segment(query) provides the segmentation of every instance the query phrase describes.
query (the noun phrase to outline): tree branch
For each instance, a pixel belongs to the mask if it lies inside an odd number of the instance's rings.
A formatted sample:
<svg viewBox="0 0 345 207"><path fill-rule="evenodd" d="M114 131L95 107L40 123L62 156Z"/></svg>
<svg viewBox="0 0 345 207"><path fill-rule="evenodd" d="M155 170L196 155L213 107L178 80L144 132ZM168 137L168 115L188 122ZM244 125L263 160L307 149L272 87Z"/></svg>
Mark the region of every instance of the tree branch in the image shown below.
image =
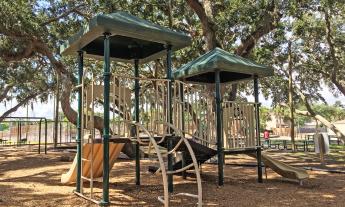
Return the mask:
<svg viewBox="0 0 345 207"><path fill-rule="evenodd" d="M7 96L8 92L12 89L14 85L13 84L10 84L6 85L4 89L2 91L0 95L0 102L2 102L4 98L5 99Z"/></svg>
<svg viewBox="0 0 345 207"><path fill-rule="evenodd" d="M49 19L45 22L39 25L41 26L45 26L53 22L57 21L62 18L67 17L69 14L74 13L78 13L76 14L83 16L84 18L84 16L78 9L81 7L85 6L85 4L81 4L81 5L76 6L67 11L60 15L55 17L53 17Z"/></svg>
<svg viewBox="0 0 345 207"><path fill-rule="evenodd" d="M345 94L345 85L340 82L337 77L337 76L339 69L339 64L336 56L335 51L334 45L332 41L331 26L330 16L329 15L327 10L325 8L324 10L326 26L326 40L328 45L330 49L330 55L333 61L331 74L330 77L331 81L339 90L344 96Z"/></svg>
<svg viewBox="0 0 345 207"><path fill-rule="evenodd" d="M28 96L23 100L20 102L15 106L8 110L4 113L2 114L0 118L0 122L2 121L8 116L22 106L32 99L34 99L37 95L38 97L39 93L34 93Z"/></svg>
<svg viewBox="0 0 345 207"><path fill-rule="evenodd" d="M243 40L242 41L241 45L237 48L236 53L235 51L236 54L244 57L248 55L255 46L257 42L260 38L266 34L267 34L276 28L278 22L282 16L282 14L278 12L278 10L275 5L274 1L272 1L270 5L266 8L266 12L267 12L263 17L261 21L262 23L258 28L247 37Z"/></svg>
<svg viewBox="0 0 345 207"><path fill-rule="evenodd" d="M206 39L207 47L208 50L211 50L217 47L221 47L221 45L218 41L216 37L216 25L213 21L212 10L211 5L211 1L207 0L204 0L204 4L206 7L206 11L204 8L202 4L197 0L186 0L188 4L194 11L200 19L203 31L203 34Z"/></svg>
<svg viewBox="0 0 345 207"><path fill-rule="evenodd" d="M21 51L15 53L7 51L0 51L0 57L6 61L7 62L13 62L23 60L21 59L32 57L34 54L34 44L32 41L28 41L26 47Z"/></svg>

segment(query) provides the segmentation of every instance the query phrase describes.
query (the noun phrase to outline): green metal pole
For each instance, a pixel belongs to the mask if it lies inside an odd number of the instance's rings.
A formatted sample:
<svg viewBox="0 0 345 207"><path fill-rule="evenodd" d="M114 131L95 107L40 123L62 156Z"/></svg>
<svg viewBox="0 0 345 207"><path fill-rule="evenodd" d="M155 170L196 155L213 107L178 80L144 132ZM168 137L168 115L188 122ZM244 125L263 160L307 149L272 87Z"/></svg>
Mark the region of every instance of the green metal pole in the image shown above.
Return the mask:
<svg viewBox="0 0 345 207"><path fill-rule="evenodd" d="M215 90L216 110L216 126L217 146L218 166L218 185L221 186L224 184L224 175L223 168L224 162L223 143L222 124L222 114L221 103L220 84L220 72L217 70L215 74Z"/></svg>
<svg viewBox="0 0 345 207"><path fill-rule="evenodd" d="M38 150L38 154L40 154L41 148L41 127L42 119L40 119L39 124L39 137L38 135L39 143Z"/></svg>
<svg viewBox="0 0 345 207"><path fill-rule="evenodd" d="M180 89L179 87L180 93L180 100L182 103L181 118L182 116L181 121L181 130L182 130L184 135L185 135L185 131L184 133L185 128L185 124L184 109L184 104L185 106L184 99L184 91L183 84L180 84Z"/></svg>
<svg viewBox="0 0 345 207"><path fill-rule="evenodd" d="M139 79L135 79L135 120L138 124L139 123L140 117L139 93L140 91ZM138 141L135 146L136 172L136 185L140 185L140 145ZM134 74L136 78L139 78L139 60L137 59L135 59L134 63L135 67ZM136 131L135 133L140 133Z"/></svg>
<svg viewBox="0 0 345 207"><path fill-rule="evenodd" d="M45 154L47 154L47 120L45 117Z"/></svg>
<svg viewBox="0 0 345 207"><path fill-rule="evenodd" d="M167 122L170 122L168 123L173 124L172 113L173 112L172 107L172 65L171 58L172 54L171 45L167 45L167 67L166 76L168 80L171 80L168 83L168 87L167 96L168 94L167 103L167 107L168 111ZM168 189L171 194L173 191L173 176L174 175L170 174L168 176ZM173 171L173 158L172 154L168 154L168 171ZM168 137L167 144L167 149L168 151L172 150L173 146L172 141L172 137ZM169 132L171 132L171 129L169 129Z"/></svg>
<svg viewBox="0 0 345 207"><path fill-rule="evenodd" d="M258 182L261 183L263 182L262 175L261 156L261 150L260 131L260 121L259 112L260 108L259 101L259 94L258 77L256 76L254 76L254 95L256 106L255 104L256 121L256 129L257 147L257 156L258 174Z"/></svg>
<svg viewBox="0 0 345 207"><path fill-rule="evenodd" d="M103 143L103 191L102 200L100 204L104 206L105 205L109 205L109 135L110 128L109 125L109 114L110 106L109 108L110 96L110 75L111 77L110 68L110 47L109 40L110 34L105 32L104 37L104 70L103 74L104 78L104 116Z"/></svg>
<svg viewBox="0 0 345 207"><path fill-rule="evenodd" d="M82 89L81 86L78 90L78 108L77 127L77 140L76 138L77 146L77 171L76 188L76 192L80 193L81 191L81 168L82 156L81 152L82 152L81 140L82 128L81 124L82 118ZM78 85L81 85L82 83L83 71L83 53L82 51L78 51Z"/></svg>
<svg viewBox="0 0 345 207"><path fill-rule="evenodd" d="M183 84L180 84L179 88L180 92L180 101L182 102L181 113L181 130L183 131L183 135L185 135L184 128L185 121L184 118L184 93ZM186 165L186 153L184 152L182 152L182 167L185 167ZM183 179L186 179L187 178L186 173L186 171L183 171L182 174Z"/></svg>
<svg viewBox="0 0 345 207"><path fill-rule="evenodd" d="M21 128L20 121L18 121L17 126L17 132L18 130L17 137L17 146L19 146L20 138L22 131L21 133Z"/></svg>

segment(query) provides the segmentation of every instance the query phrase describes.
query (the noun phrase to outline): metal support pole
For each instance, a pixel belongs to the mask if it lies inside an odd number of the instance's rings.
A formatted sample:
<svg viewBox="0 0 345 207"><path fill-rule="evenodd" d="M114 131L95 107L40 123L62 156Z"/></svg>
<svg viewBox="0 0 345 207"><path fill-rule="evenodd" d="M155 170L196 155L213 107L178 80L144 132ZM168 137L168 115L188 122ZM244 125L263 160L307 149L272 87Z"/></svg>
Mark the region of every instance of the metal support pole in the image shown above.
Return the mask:
<svg viewBox="0 0 345 207"><path fill-rule="evenodd" d="M39 124L39 133L38 140L39 138L38 142L39 140L38 149L38 154L40 154L41 148L41 127L42 119L40 119Z"/></svg>
<svg viewBox="0 0 345 207"><path fill-rule="evenodd" d="M19 145L21 145L22 139L22 123L20 120L19 125Z"/></svg>
<svg viewBox="0 0 345 207"><path fill-rule="evenodd" d="M167 103L167 122L171 124L173 124L173 119L172 115L173 111L172 106L172 66L171 58L172 54L171 45L167 45L167 65L166 78L169 80L168 85L167 96L168 94ZM173 191L173 174L169 174L168 177L168 189L171 194ZM172 154L168 154L168 171L173 171L173 158ZM172 150L173 146L172 141L172 137L168 137L167 144L167 149L168 151ZM169 134L171 133L171 129L169 127Z"/></svg>
<svg viewBox="0 0 345 207"><path fill-rule="evenodd" d="M59 113L59 109L60 93L59 87L60 81L60 80L58 73L56 77L57 85L55 97L55 106L54 111L55 109L54 126L54 132L53 137L54 149L56 149L57 148L58 136Z"/></svg>
<svg viewBox="0 0 345 207"><path fill-rule="evenodd" d="M109 114L110 106L109 108L110 96L110 75L111 77L110 68L110 44L109 40L110 34L108 33L104 33L104 69L103 73L104 83L104 119L103 124L104 122L103 137L103 190L102 199L100 204L103 206L105 205L109 205L109 135L110 128L109 123Z"/></svg>
<svg viewBox="0 0 345 207"><path fill-rule="evenodd" d="M17 126L17 144L16 142L17 146L19 146L21 138L21 121L18 121Z"/></svg>
<svg viewBox="0 0 345 207"><path fill-rule="evenodd" d="M255 107L256 121L255 119L256 125L256 129L257 147L257 152L258 170L258 182L260 183L264 182L262 180L262 175L261 156L261 150L260 131L260 121L259 112L260 108L259 101L259 94L258 77L256 76L254 76L254 93L255 103Z"/></svg>
<svg viewBox="0 0 345 207"><path fill-rule="evenodd" d="M45 119L45 154L47 154L47 120L45 117L44 121Z"/></svg>
<svg viewBox="0 0 345 207"><path fill-rule="evenodd" d="M257 146L257 157L258 173L258 182L261 183L263 182L262 167L262 163L261 165L262 161L261 152L262 151L261 146Z"/></svg>
<svg viewBox="0 0 345 207"><path fill-rule="evenodd" d="M139 94L140 90L139 79L136 79L139 78L139 60L137 59L135 59L134 64L134 74L136 78L135 80L135 120L138 124L140 120L140 111ZM136 185L140 185L140 146L139 142L136 142L135 147L135 154L136 172ZM138 131L134 132L137 133L134 135L137 135ZM136 128L137 130L137 127Z"/></svg>
<svg viewBox="0 0 345 207"><path fill-rule="evenodd" d="M222 124L222 114L221 105L222 99L221 101L220 86L220 72L217 70L215 74L215 90L216 110L216 126L217 146L218 166L218 185L221 186L224 184L224 175L223 168L224 162L223 143Z"/></svg>
<svg viewBox="0 0 345 207"><path fill-rule="evenodd" d="M185 108L184 105L185 105L184 100L184 91L183 84L180 84L180 89L179 87L180 93L180 100L182 104L181 109L181 129L183 133L184 136L185 134L185 124L184 109Z"/></svg>
<svg viewBox="0 0 345 207"><path fill-rule="evenodd" d="M60 143L60 147L62 143L62 123L60 120L59 125L59 133L60 139L59 137Z"/></svg>
<svg viewBox="0 0 345 207"><path fill-rule="evenodd" d="M82 127L81 125L82 121L82 87L78 88L78 108L77 127L77 140L76 138L77 146L77 169L76 188L76 192L80 193L81 191L81 175L82 149L81 143ZM83 70L83 53L82 51L78 51L78 85L82 84Z"/></svg>

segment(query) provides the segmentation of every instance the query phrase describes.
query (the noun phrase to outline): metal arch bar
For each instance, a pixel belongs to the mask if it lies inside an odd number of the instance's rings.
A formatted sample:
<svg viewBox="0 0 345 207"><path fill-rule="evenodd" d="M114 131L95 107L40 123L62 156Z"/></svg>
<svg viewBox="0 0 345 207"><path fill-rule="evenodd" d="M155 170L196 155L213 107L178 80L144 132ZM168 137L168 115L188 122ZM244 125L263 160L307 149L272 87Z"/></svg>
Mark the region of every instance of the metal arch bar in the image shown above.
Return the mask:
<svg viewBox="0 0 345 207"><path fill-rule="evenodd" d="M195 155L191 146L188 140L183 136L183 132L182 132L173 125L169 123L165 122L159 122L168 126L179 136L183 139L184 143L185 144L192 159L196 176L197 180L198 192L198 204L197 202L198 207L201 207L202 205L202 189L201 178L199 169L197 161ZM171 173L173 174L177 171L167 171ZM188 166L190 166L189 164ZM184 168L183 170L185 170ZM163 174L163 171L162 172Z"/></svg>
<svg viewBox="0 0 345 207"><path fill-rule="evenodd" d="M104 33L104 63L103 68L104 90L104 94L103 92L104 100L104 117L103 124L104 122L103 137L103 188L102 199L100 203L100 205L104 206L109 205L109 133L110 129L109 122L109 114L110 108L109 104L110 98L110 75L111 77L110 68L110 43L109 39L110 35L109 33Z"/></svg>
<svg viewBox="0 0 345 207"><path fill-rule="evenodd" d="M163 201L164 207L168 207L169 205L169 197L167 179L167 171L166 171L162 155L161 156L160 150L155 140L148 130L139 123L135 123L127 121L125 121L131 123L137 127L138 128L140 127L149 138L155 150L160 164L160 168L162 172L163 185L164 193L164 199ZM160 197L158 197L158 200L160 200ZM140 136L136 136L137 138Z"/></svg>

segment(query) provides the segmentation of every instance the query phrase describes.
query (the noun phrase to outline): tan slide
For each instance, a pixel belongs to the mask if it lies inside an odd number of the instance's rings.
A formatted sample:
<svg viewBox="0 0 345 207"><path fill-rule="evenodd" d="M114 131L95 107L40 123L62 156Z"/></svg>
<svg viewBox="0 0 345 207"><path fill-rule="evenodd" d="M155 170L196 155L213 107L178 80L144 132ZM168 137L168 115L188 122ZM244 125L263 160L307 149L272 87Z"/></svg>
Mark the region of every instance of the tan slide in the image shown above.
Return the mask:
<svg viewBox="0 0 345 207"><path fill-rule="evenodd" d="M97 178L102 177L103 173L103 144L101 143L95 143L97 144L93 144L93 178ZM92 144L83 144L83 153L82 158L83 166L82 173L84 177L90 178L91 172L91 163L90 163L92 152L91 154L91 150ZM76 182L77 172L77 157L75 156L74 160L71 166L69 171L61 176L61 183L65 184L68 183L72 183ZM119 155L124 145L123 143L109 143L109 161L110 169L111 169Z"/></svg>
<svg viewBox="0 0 345 207"><path fill-rule="evenodd" d="M299 168L291 166L275 159L265 154L262 154L262 161L264 162L265 166L270 168L277 173L282 176L287 178L297 180L302 184L302 180L309 178L309 176L306 170Z"/></svg>

